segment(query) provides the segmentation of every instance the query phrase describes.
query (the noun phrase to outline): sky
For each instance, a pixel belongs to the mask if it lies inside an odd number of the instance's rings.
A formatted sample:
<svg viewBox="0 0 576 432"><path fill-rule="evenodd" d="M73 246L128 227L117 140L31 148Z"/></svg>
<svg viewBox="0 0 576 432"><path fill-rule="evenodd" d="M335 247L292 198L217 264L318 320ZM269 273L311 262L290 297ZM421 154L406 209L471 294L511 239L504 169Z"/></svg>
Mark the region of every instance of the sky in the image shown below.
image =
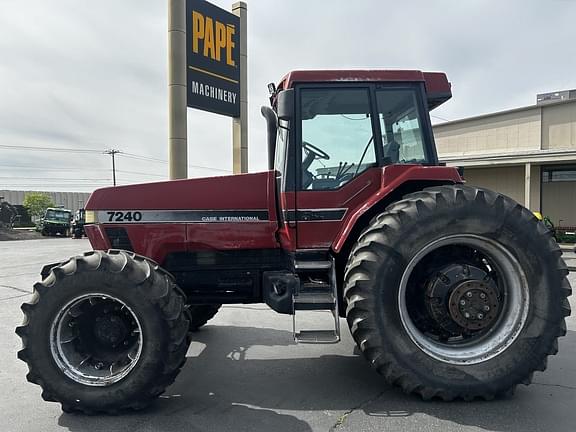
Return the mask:
<svg viewBox="0 0 576 432"><path fill-rule="evenodd" d="M0 0L0 189L86 191L112 184L111 157L103 153L109 148L123 151L115 157L119 184L166 180L168 171L167 56L167 0ZM433 123L534 104L537 93L576 88L576 0L417 0L400 2L368 0L248 0L248 60L249 172L266 170L266 129L259 107L268 103L267 83L276 82L288 71L296 69L343 69L358 68L413 69L446 72L452 84L453 99L432 112ZM232 174L231 118L188 109L188 160L190 177ZM233 1L213 0L214 4L230 10ZM72 151L37 150L25 147L65 148Z"/></svg>

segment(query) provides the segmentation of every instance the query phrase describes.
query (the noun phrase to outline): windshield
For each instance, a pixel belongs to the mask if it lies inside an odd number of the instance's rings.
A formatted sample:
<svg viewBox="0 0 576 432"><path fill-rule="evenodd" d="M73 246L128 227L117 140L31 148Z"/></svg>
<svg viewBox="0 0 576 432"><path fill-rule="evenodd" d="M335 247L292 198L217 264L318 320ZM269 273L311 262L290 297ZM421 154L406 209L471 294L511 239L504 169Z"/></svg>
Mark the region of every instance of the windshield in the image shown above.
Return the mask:
<svg viewBox="0 0 576 432"><path fill-rule="evenodd" d="M69 221L70 217L70 212L61 210L48 209L46 212L45 219L49 219L61 221Z"/></svg>

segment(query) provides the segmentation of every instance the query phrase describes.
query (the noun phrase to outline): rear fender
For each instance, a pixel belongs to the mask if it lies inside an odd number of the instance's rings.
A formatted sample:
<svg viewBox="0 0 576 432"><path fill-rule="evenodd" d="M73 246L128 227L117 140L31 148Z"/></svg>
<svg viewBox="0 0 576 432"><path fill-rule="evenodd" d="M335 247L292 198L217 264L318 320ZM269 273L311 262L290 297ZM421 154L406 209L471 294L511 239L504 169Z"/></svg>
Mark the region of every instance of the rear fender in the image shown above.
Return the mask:
<svg viewBox="0 0 576 432"><path fill-rule="evenodd" d="M421 190L427 187L448 184L464 183L456 168L437 166L432 167L415 165L410 166L392 165L383 169L381 187L366 203L348 215L332 244L332 250L337 254L344 252L351 247L349 243L354 243L362 230L374 216L383 211L390 204L401 199L404 195Z"/></svg>

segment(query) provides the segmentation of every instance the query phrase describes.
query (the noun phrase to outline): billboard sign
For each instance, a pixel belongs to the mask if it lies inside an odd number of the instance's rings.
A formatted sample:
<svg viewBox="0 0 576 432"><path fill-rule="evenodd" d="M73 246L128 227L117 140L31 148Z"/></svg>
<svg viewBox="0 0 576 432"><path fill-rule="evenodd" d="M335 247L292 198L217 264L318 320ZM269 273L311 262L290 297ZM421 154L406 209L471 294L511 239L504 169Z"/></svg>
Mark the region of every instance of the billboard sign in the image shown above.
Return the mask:
<svg viewBox="0 0 576 432"><path fill-rule="evenodd" d="M240 18L235 15L204 0L186 0L187 56L187 106L232 117L240 117Z"/></svg>

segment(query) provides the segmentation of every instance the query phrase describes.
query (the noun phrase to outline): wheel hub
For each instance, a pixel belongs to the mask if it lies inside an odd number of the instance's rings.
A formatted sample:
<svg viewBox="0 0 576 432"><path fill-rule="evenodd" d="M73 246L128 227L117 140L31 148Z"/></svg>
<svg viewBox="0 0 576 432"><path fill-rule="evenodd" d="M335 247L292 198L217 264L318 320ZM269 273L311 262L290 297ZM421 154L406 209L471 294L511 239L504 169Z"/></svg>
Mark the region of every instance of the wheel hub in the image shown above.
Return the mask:
<svg viewBox="0 0 576 432"><path fill-rule="evenodd" d="M94 334L96 338L100 343L114 347L128 336L129 330L122 318L116 315L108 315L104 316L97 317L94 327Z"/></svg>
<svg viewBox="0 0 576 432"><path fill-rule="evenodd" d="M93 293L81 296L71 301L63 307L53 321L51 328L51 349L55 362L65 375L78 383L93 386L108 386L123 379L136 365L142 351L142 330L137 317L127 304L121 300L106 294Z"/></svg>
<svg viewBox="0 0 576 432"><path fill-rule="evenodd" d="M529 299L528 285L525 273L515 256L502 245L490 238L471 234L457 234L433 241L418 251L407 265L402 276L398 298L401 320L412 341L424 352L435 359L451 364L475 364L484 362L502 353L516 340L527 318Z"/></svg>
<svg viewBox="0 0 576 432"><path fill-rule="evenodd" d="M499 307L499 301L497 293L491 286L481 281L475 280L471 280L460 283L452 292L449 299L449 310L450 316L458 325L467 330L481 330L489 326L498 315Z"/></svg>

